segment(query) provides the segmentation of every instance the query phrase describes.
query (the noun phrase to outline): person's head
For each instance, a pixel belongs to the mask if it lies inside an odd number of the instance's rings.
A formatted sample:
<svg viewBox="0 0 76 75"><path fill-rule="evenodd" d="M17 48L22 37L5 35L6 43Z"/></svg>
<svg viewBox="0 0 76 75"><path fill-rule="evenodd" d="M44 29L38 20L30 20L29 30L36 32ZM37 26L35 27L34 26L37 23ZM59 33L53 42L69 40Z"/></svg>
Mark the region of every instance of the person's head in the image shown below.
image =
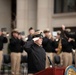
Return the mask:
<svg viewBox="0 0 76 75"><path fill-rule="evenodd" d="M44 30L44 34L46 38L47 37L51 36L50 30L46 29L48 30Z"/></svg>
<svg viewBox="0 0 76 75"><path fill-rule="evenodd" d="M11 35L12 35L12 37L18 38L19 34L18 31L13 31Z"/></svg>
<svg viewBox="0 0 76 75"><path fill-rule="evenodd" d="M29 29L29 33L30 35L34 35L35 31L31 26Z"/></svg>
<svg viewBox="0 0 76 75"><path fill-rule="evenodd" d="M60 39L61 35L61 31L57 31L57 35L56 38L59 39Z"/></svg>
<svg viewBox="0 0 76 75"><path fill-rule="evenodd" d="M36 44L40 46L42 45L43 37L43 35L42 34L38 34L33 36L35 37L33 38L38 38L35 42L34 40L35 44Z"/></svg>
<svg viewBox="0 0 76 75"><path fill-rule="evenodd" d="M71 32L71 29L68 28L64 31Z"/></svg>

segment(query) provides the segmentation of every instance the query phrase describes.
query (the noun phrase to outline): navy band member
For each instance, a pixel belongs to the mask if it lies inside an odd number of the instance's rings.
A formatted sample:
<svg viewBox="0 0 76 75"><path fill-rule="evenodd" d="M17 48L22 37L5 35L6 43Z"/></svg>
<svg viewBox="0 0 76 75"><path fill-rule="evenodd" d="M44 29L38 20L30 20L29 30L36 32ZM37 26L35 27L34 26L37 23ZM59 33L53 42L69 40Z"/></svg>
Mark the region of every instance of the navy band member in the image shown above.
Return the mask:
<svg viewBox="0 0 76 75"><path fill-rule="evenodd" d="M76 32L67 32L64 25L62 25L62 30L63 28L64 33L67 37L75 39L75 44L74 48L76 49Z"/></svg>
<svg viewBox="0 0 76 75"><path fill-rule="evenodd" d="M54 43L55 41L54 45L55 49L54 57L55 55L54 60L56 56L60 56L60 64L58 65L62 65L63 64L62 57L62 42L61 31L57 31L57 35L55 40Z"/></svg>
<svg viewBox="0 0 76 75"><path fill-rule="evenodd" d="M47 29L45 30L44 31L45 38L44 36L43 41L43 45L42 43L44 50L45 48L46 54L46 68L50 67L50 64L51 66L49 59L48 60L48 56L53 63L54 53L55 51L53 43L54 43L54 39L53 41L52 36L49 30Z"/></svg>
<svg viewBox="0 0 76 75"><path fill-rule="evenodd" d="M64 25L62 25L62 29L64 33L69 38L70 38L70 40L72 40L73 42L70 43L73 45L73 49L76 49L76 32L71 32L72 31L68 32L68 31L67 32ZM76 51L75 51L75 67L76 67ZM68 46L68 49L70 46ZM73 39L75 39L73 40ZM69 57L69 58L71 58ZM72 39L71 39L72 38Z"/></svg>
<svg viewBox="0 0 76 75"><path fill-rule="evenodd" d="M29 29L29 35L27 37L27 41L28 41L32 40L33 36L35 32L35 31L31 26Z"/></svg>
<svg viewBox="0 0 76 75"><path fill-rule="evenodd" d="M66 35L63 39L62 44L63 57L63 66L68 67L66 66L72 65L73 58L72 55L72 48L73 48L72 44L73 40L70 38L66 38ZM70 58L70 59L69 60L69 58Z"/></svg>
<svg viewBox="0 0 76 75"><path fill-rule="evenodd" d="M0 31L0 71L1 69L3 57L3 47L4 43L7 43L8 41L5 35L5 34Z"/></svg>
<svg viewBox="0 0 76 75"><path fill-rule="evenodd" d="M11 71L12 75L20 75L19 70L20 72L20 68L21 56L22 51L23 53L23 48L24 42L21 37L18 31L13 31L11 35L11 37L10 41L9 46L11 53Z"/></svg>

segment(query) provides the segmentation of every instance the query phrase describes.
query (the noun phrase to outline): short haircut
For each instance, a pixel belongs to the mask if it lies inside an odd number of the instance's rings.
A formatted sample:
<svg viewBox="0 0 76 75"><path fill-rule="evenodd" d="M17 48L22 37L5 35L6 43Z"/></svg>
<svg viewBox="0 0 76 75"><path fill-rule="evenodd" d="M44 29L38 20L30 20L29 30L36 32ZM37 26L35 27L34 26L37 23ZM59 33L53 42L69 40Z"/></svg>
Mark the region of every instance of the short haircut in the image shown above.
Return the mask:
<svg viewBox="0 0 76 75"><path fill-rule="evenodd" d="M30 26L29 31L34 29L32 28L34 27L31 27Z"/></svg>

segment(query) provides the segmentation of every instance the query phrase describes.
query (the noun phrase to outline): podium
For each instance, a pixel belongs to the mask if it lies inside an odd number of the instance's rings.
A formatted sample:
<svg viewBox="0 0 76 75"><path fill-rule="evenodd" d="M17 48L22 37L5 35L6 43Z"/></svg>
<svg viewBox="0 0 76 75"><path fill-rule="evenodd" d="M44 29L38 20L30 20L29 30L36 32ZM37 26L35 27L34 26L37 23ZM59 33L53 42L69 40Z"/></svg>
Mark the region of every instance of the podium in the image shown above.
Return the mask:
<svg viewBox="0 0 76 75"><path fill-rule="evenodd" d="M48 68L35 74L33 75L64 75L65 69L64 67L55 67L53 68Z"/></svg>

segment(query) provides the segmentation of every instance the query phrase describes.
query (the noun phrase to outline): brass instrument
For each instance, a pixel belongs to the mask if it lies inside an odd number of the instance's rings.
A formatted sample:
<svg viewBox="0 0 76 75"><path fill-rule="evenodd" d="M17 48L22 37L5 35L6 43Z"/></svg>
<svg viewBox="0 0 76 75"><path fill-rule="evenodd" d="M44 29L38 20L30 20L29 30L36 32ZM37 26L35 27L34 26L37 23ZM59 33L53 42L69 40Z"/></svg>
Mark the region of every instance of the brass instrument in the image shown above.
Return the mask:
<svg viewBox="0 0 76 75"><path fill-rule="evenodd" d="M58 45L58 50L57 54L59 55L61 53L62 47L61 39L60 38Z"/></svg>
<svg viewBox="0 0 76 75"><path fill-rule="evenodd" d="M9 35L9 33L7 32L2 32L2 35L8 37Z"/></svg>

